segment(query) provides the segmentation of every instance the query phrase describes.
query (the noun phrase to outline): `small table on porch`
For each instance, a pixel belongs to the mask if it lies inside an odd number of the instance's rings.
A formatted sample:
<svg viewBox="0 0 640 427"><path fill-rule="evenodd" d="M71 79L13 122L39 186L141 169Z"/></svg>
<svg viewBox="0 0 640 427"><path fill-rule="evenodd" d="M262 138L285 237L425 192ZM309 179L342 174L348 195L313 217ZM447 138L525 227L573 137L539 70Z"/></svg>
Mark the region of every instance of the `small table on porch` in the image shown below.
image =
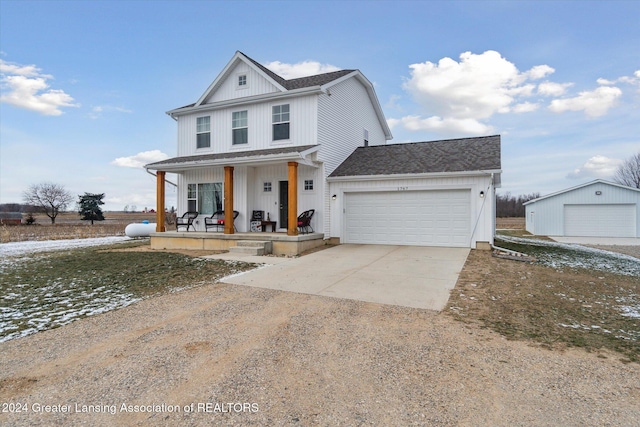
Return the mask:
<svg viewBox="0 0 640 427"><path fill-rule="evenodd" d="M261 221L260 225L263 233L264 231L265 233L267 225L268 226L271 226L271 231L274 232L275 232L276 226L276 222L274 221Z"/></svg>

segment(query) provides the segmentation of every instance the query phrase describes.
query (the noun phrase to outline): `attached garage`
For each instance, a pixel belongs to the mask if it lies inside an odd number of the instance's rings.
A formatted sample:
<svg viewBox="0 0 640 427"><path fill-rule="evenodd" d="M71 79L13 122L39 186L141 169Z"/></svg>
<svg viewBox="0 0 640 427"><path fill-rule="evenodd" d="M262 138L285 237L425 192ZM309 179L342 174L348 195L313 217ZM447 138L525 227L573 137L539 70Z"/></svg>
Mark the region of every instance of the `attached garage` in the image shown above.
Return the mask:
<svg viewBox="0 0 640 427"><path fill-rule="evenodd" d="M339 237L341 243L487 248L492 244L495 230L495 188L500 184L500 136L366 147L359 148L329 175L331 237Z"/></svg>
<svg viewBox="0 0 640 427"><path fill-rule="evenodd" d="M363 192L345 193L346 243L436 246L469 247L471 228L470 201L470 190L428 190L426 191Z"/></svg>
<svg viewBox="0 0 640 427"><path fill-rule="evenodd" d="M603 180L596 180L585 184L542 197L525 203L526 228L531 234L552 236L591 237L640 237L640 190Z"/></svg>

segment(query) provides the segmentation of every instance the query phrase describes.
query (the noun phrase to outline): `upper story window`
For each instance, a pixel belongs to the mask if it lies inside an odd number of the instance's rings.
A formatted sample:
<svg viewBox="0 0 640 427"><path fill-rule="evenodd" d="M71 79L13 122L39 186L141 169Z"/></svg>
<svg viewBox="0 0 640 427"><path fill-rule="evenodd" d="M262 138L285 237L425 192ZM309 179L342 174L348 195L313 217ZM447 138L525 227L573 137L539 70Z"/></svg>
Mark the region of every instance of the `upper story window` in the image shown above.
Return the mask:
<svg viewBox="0 0 640 427"><path fill-rule="evenodd" d="M210 116L204 117L198 117L196 125L197 129L196 128L197 142L197 148L206 148L210 147Z"/></svg>
<svg viewBox="0 0 640 427"><path fill-rule="evenodd" d="M363 129L364 147L368 147L369 143L369 132L367 129Z"/></svg>
<svg viewBox="0 0 640 427"><path fill-rule="evenodd" d="M248 143L248 115L246 110L242 111L234 112L232 114L232 145L240 144L244 144Z"/></svg>
<svg viewBox="0 0 640 427"><path fill-rule="evenodd" d="M243 89L248 87L247 75L245 74L239 74L237 77L237 88L239 89Z"/></svg>
<svg viewBox="0 0 640 427"><path fill-rule="evenodd" d="M272 106L273 139L274 140L284 140L290 138L290 107L288 103L283 105Z"/></svg>

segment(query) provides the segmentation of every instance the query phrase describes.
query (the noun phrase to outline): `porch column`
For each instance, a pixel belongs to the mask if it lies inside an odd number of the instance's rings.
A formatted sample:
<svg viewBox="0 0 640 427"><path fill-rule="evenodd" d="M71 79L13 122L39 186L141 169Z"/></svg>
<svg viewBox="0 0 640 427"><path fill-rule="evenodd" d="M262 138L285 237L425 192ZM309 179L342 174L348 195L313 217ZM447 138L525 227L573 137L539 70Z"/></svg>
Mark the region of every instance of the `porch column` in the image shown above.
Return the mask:
<svg viewBox="0 0 640 427"><path fill-rule="evenodd" d="M165 225L165 178L166 172L162 171L157 171L156 177L157 179L157 198L156 215L156 232L166 232Z"/></svg>
<svg viewBox="0 0 640 427"><path fill-rule="evenodd" d="M234 166L224 166L224 211L225 215L224 222L224 234L234 234L233 205L233 176Z"/></svg>
<svg viewBox="0 0 640 427"><path fill-rule="evenodd" d="M297 196L298 192L297 188L298 178L298 162L288 162L288 218L287 235L294 236L298 235L297 218Z"/></svg>

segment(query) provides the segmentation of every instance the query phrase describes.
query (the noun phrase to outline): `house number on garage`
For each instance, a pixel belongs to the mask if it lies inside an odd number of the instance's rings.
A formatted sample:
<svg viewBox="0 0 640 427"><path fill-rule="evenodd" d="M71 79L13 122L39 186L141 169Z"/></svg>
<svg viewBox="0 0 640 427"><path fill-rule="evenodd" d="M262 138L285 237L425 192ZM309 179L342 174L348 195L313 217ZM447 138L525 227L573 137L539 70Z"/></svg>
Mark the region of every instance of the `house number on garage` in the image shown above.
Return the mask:
<svg viewBox="0 0 640 427"><path fill-rule="evenodd" d="M410 188L408 187L405 186L401 187L397 187L397 191L406 191Z"/></svg>

